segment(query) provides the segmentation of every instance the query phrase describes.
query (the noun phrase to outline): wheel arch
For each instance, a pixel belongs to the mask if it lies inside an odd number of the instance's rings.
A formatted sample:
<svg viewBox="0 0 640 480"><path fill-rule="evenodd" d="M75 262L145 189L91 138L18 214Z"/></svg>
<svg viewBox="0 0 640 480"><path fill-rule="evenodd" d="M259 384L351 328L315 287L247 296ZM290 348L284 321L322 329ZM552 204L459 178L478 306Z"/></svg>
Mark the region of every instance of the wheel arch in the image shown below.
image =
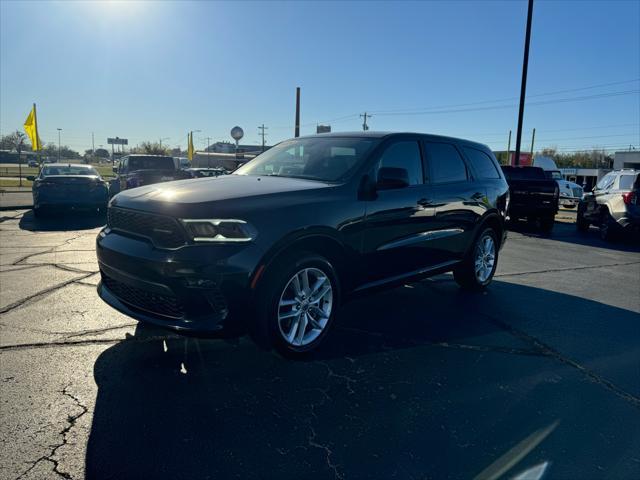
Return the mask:
<svg viewBox="0 0 640 480"><path fill-rule="evenodd" d="M349 263L349 258L354 255L346 245L341 236L336 230L325 227L317 227L292 233L277 242L266 252L252 273L250 279L251 290L255 290L263 279L265 274L274 263L284 256L297 252L307 252L319 254L327 258L334 268L343 289L348 288L352 283L352 278L347 267Z"/></svg>

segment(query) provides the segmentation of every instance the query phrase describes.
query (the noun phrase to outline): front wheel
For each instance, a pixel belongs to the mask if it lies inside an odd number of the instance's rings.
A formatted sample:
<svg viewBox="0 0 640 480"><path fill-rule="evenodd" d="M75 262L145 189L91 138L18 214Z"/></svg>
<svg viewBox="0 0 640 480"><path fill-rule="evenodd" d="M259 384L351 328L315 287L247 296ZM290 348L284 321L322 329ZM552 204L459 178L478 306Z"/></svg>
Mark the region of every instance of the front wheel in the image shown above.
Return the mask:
<svg viewBox="0 0 640 480"><path fill-rule="evenodd" d="M554 226L554 215L548 215L540 217L540 227L541 231L547 233L551 232Z"/></svg>
<svg viewBox="0 0 640 480"><path fill-rule="evenodd" d="M498 254L498 244L496 232L490 228L486 228L477 238L466 259L458 266L454 269L453 273L455 281L463 288L473 290L481 290L490 284L497 268Z"/></svg>
<svg viewBox="0 0 640 480"><path fill-rule="evenodd" d="M326 337L334 321L340 300L339 281L333 266L325 257L309 253L302 253L291 257L283 258L272 265L264 278L257 296L255 322L253 330L258 336L258 343L275 347L281 353L288 356L304 354L317 349Z"/></svg>
<svg viewBox="0 0 640 480"><path fill-rule="evenodd" d="M577 230L581 232L585 232L589 230L590 223L589 221L585 219L583 212L579 209L578 210L576 218L576 224Z"/></svg>

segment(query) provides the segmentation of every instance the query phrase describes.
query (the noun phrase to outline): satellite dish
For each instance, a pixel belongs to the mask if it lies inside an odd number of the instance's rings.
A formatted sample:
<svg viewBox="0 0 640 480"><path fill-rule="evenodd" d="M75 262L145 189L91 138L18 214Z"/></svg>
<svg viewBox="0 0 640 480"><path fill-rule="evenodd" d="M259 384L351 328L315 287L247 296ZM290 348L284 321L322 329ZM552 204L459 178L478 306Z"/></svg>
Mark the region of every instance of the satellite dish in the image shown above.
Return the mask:
<svg viewBox="0 0 640 480"><path fill-rule="evenodd" d="M244 136L244 133L242 128L238 126L236 126L232 128L230 133L232 138L237 142Z"/></svg>

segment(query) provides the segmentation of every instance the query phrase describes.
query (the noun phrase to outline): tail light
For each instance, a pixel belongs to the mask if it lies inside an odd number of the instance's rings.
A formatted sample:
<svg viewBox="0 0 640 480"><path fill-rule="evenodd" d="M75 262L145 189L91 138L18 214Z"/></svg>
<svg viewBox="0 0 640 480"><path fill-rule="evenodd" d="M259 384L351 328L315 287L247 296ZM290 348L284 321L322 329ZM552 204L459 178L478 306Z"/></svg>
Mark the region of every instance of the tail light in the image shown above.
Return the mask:
<svg viewBox="0 0 640 480"><path fill-rule="evenodd" d="M626 205L636 204L636 197L635 192L631 191L622 195L623 200Z"/></svg>

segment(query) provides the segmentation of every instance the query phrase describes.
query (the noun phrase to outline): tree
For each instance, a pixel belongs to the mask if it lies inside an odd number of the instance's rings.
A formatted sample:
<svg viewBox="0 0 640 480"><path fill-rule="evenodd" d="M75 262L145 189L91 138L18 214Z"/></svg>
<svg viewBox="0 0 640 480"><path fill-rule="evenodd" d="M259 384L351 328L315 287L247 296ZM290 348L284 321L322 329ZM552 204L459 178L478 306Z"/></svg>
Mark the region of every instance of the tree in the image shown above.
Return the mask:
<svg viewBox="0 0 640 480"><path fill-rule="evenodd" d="M42 151L45 156L53 159L57 159L59 155L61 160L78 159L82 157L78 152L71 149L68 146L62 145L59 150L57 144L53 143L48 144L44 145Z"/></svg>
<svg viewBox="0 0 640 480"><path fill-rule="evenodd" d="M169 150L166 146L162 146L157 142L153 142L145 141L131 150L132 153L140 153L154 155L168 155Z"/></svg>
<svg viewBox="0 0 640 480"><path fill-rule="evenodd" d="M96 157L105 158L109 158L110 155L109 154L108 150L107 150L103 148L99 148L95 150L95 155Z"/></svg>
<svg viewBox="0 0 640 480"><path fill-rule="evenodd" d="M0 150L17 150L19 146L22 151L31 150L32 147L30 143L25 142L26 136L25 134L17 130L7 135L3 135L0 139Z"/></svg>

